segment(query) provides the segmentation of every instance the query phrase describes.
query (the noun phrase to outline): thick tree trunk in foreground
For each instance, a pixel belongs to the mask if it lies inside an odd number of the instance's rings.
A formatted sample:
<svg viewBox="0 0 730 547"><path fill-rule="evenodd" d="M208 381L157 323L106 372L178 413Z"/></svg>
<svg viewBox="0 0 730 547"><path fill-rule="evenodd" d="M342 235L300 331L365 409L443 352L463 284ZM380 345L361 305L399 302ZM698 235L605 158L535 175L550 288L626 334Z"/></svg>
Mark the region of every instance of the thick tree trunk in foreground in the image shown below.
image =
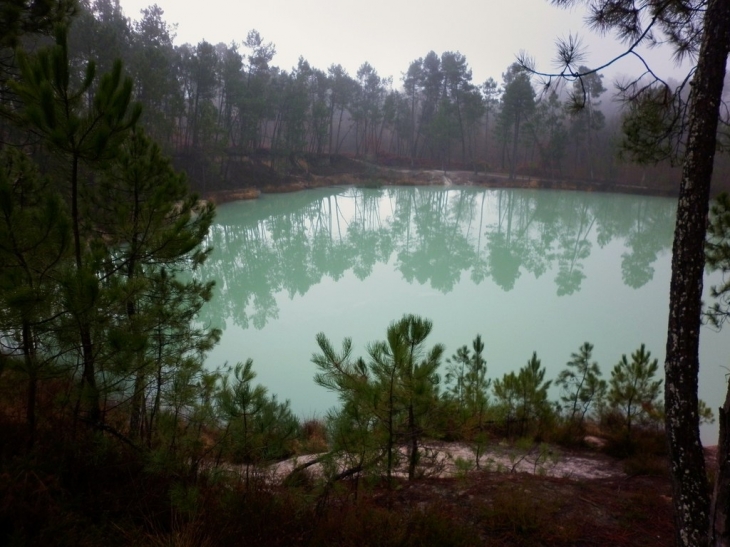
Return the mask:
<svg viewBox="0 0 730 547"><path fill-rule="evenodd" d="M710 526L710 503L703 451L699 435L698 404L699 336L704 266L705 262L704 249L710 185L712 176L720 102L730 41L730 0L710 0L705 14L704 35L692 86L688 139L677 211L673 251L669 317L665 370L666 377L665 388L666 424L670 452L677 545L692 547L708 545Z"/></svg>

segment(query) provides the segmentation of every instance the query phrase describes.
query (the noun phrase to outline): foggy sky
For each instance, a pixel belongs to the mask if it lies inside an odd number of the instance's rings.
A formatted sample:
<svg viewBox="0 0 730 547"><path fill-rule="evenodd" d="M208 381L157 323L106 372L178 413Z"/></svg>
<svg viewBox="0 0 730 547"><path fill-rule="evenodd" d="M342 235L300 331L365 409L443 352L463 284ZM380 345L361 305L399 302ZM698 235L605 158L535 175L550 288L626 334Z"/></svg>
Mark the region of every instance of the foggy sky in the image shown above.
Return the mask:
<svg viewBox="0 0 730 547"><path fill-rule="evenodd" d="M555 8L546 0L420 0L367 0L207 0L200 2L177 0L157 0L157 4L164 10L166 23L178 23L176 45L187 43L195 44L204 39L214 44L244 41L249 30L256 28L266 42L274 42L277 52L272 64L288 71L296 65L299 56L303 56L313 67L325 70L332 64L340 64L354 77L360 65L367 60L383 77L392 76L394 88L400 88L402 74L413 60L424 56L432 49L439 55L445 51L459 51L464 55L473 71L473 82L478 85L491 76L499 82L502 74L522 49L536 60L537 68L544 71L554 71L555 43L558 38L576 33L588 47L585 65L599 66L621 52L621 46L613 36L600 37L584 26L585 11L581 7L570 10ZM674 66L667 47L645 52L653 69L664 77L681 77L687 70ZM637 59L625 59L618 66L605 70L606 84L623 75L638 75L644 70ZM154 0L120 0L125 15L135 20L139 18L141 9L150 5Z"/></svg>

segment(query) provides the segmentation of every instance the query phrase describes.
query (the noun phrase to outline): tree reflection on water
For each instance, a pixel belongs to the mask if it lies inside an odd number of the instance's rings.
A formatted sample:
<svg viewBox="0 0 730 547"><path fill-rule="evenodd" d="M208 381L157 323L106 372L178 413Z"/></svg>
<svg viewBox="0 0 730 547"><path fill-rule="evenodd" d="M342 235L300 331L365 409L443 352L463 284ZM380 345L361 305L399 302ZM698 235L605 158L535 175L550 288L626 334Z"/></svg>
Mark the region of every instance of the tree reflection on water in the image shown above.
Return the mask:
<svg viewBox="0 0 730 547"><path fill-rule="evenodd" d="M204 279L217 279L215 306L207 306L203 320L219 323L215 318L226 317L242 328L261 328L279 315L276 294L284 291L290 298L304 294L326 276L336 281L350 271L361 281L369 277L377 264L392 264L407 282L427 285L445 294L453 290L465 273L475 285L491 281L504 291L512 291L520 276L553 276L557 295L566 297L580 291L586 276L584 264L596 245L602 248L616 240L625 247L621 259L622 281L629 287L640 288L654 277L654 264L660 252L670 250L675 206L672 199L566 192L504 189L387 187L379 189L335 188L264 197L258 201L233 203L221 206L207 243L215 250L198 274Z"/></svg>

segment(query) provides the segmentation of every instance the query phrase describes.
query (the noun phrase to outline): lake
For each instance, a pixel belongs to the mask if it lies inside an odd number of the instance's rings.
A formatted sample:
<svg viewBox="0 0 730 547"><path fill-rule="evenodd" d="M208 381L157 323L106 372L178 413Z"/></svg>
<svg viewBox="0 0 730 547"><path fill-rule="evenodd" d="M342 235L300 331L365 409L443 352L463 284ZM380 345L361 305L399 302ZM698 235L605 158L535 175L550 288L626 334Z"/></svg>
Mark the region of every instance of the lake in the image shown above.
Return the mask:
<svg viewBox="0 0 730 547"><path fill-rule="evenodd" d="M311 357L318 349L314 336L323 331L338 349L344 337L352 337L356 356L365 356L367 343L384 339L387 326L408 312L432 319L434 327L427 344L444 343L449 357L480 333L484 341L489 377L496 378L525 364L534 350L553 379L586 340L595 346L593 355L608 380L613 365L644 343L662 367L665 351L672 236L676 205L675 199L592 193L459 187L411 187L349 188L342 187L275 195L221 205L207 242L215 249L200 271L202 279L216 279L215 299L204 308L201 320L224 331L220 344L209 354L206 364L211 368L252 358L258 381L281 399L290 399L293 411L304 418L322 416L338 402L335 395L314 384ZM702 327L700 395L713 409L722 405L725 391L730 332ZM703 443L716 444L717 424L703 428ZM706 301L710 302L709 285L720 283L719 273L705 277Z"/></svg>

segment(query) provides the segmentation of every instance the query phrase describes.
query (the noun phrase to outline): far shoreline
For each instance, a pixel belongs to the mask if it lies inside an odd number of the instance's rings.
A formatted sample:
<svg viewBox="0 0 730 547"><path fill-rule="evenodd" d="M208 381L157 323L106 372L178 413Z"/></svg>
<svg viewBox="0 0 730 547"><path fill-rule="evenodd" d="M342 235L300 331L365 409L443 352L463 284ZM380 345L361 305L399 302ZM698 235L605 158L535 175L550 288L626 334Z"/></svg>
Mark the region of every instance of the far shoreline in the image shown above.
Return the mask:
<svg viewBox="0 0 730 547"><path fill-rule="evenodd" d="M367 174L359 173L345 173L333 175L316 175L310 174L290 177L276 184L255 185L234 189L204 191L200 197L217 205L237 201L258 199L262 194L291 193L311 189L339 186L367 187L396 186L419 186L468 187L498 189L535 189L610 193L659 197L677 197L678 189L625 184L603 181L552 179L527 176L518 176L514 179L503 173L474 173L470 171L412 170L398 170L373 166L373 171Z"/></svg>

